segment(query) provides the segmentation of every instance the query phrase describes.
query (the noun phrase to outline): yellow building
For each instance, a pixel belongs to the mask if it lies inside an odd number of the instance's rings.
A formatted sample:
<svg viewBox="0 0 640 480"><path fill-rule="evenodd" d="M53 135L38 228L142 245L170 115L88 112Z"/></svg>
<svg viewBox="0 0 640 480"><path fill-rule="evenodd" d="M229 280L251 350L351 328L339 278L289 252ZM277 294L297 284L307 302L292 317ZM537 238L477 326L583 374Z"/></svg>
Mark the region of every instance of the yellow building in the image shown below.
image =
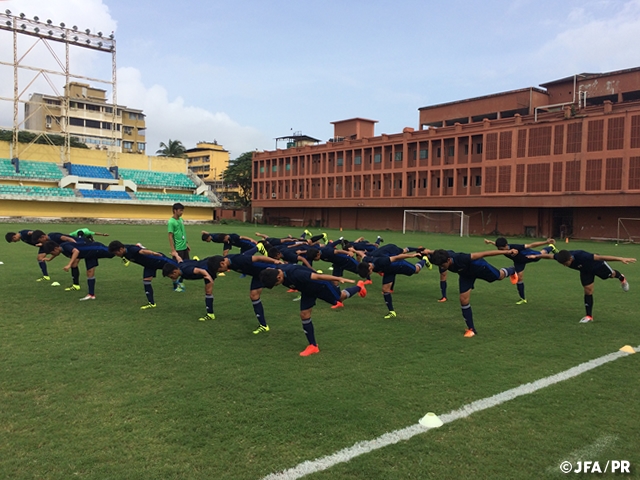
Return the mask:
<svg viewBox="0 0 640 480"><path fill-rule="evenodd" d="M199 142L195 148L186 150L186 154L188 159L188 168L206 183L218 188L222 187L223 172L228 168L229 162L229 152L215 141L213 143L207 142Z"/></svg>
<svg viewBox="0 0 640 480"><path fill-rule="evenodd" d="M107 102L105 90L92 87L87 84L72 81L65 88L65 96L56 96L38 93L32 94L25 106L25 126L27 130L57 134L65 133L64 123L68 121L68 133L91 148L126 153L144 153L146 149L146 132L145 116L141 110L135 109L120 105L116 106Z"/></svg>

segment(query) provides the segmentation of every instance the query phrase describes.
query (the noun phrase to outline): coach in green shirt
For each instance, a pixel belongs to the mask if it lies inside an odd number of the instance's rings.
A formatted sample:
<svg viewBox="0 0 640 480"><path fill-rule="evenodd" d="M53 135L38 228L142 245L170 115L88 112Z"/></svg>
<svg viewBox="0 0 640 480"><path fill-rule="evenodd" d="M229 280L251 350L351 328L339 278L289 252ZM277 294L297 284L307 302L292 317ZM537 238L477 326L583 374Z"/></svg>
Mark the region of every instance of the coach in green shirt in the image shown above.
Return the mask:
<svg viewBox="0 0 640 480"><path fill-rule="evenodd" d="M184 206L180 203L175 203L172 207L173 211L173 215L168 222L168 234L171 251L171 255L179 262L185 260L189 260L189 253L190 249L186 237L184 224L182 218L181 218L184 212Z"/></svg>

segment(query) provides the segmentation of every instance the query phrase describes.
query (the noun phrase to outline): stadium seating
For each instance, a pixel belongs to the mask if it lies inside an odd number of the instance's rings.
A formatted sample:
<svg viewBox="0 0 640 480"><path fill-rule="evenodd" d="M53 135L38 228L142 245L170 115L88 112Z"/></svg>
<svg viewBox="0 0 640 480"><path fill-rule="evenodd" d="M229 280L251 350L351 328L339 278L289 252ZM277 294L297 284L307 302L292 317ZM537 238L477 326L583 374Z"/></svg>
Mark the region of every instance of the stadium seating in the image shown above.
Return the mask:
<svg viewBox="0 0 640 480"><path fill-rule="evenodd" d="M88 178L102 178L112 180L114 180L114 177L110 171L106 167L94 166L90 165L72 164L68 164L67 168L70 175L74 175L79 177Z"/></svg>
<svg viewBox="0 0 640 480"><path fill-rule="evenodd" d="M141 201L151 201L179 203L210 203L208 197L201 195L173 194L150 192L136 192L135 197Z"/></svg>
<svg viewBox="0 0 640 480"><path fill-rule="evenodd" d="M54 187L27 186L11 185L4 185L0 184L0 195L21 195L35 197L75 197L75 192L71 189L66 189Z"/></svg>
<svg viewBox="0 0 640 480"><path fill-rule="evenodd" d="M26 178L34 178L59 181L64 176L61 170L55 163L49 162L42 162L21 160L19 163L20 172L16 174L15 167L9 159L0 159L0 176Z"/></svg>
<svg viewBox="0 0 640 480"><path fill-rule="evenodd" d="M186 174L140 170L119 168L119 174L120 178L132 181L138 185L165 188L183 188L192 189L197 188L195 184Z"/></svg>
<svg viewBox="0 0 640 480"><path fill-rule="evenodd" d="M79 191L83 197L87 198L110 199L132 200L131 196L127 192L123 191L100 190L84 189L80 189Z"/></svg>

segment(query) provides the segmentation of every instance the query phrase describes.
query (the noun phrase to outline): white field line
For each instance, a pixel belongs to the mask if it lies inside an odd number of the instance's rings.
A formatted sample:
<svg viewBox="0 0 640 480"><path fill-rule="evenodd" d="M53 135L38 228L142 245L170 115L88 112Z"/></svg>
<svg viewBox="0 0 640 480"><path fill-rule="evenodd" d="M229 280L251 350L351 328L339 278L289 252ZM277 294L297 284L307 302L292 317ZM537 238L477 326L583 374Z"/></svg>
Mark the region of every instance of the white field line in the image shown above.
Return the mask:
<svg viewBox="0 0 640 480"><path fill-rule="evenodd" d="M343 449L333 454L310 461L303 462L293 468L267 475L261 480L295 480L310 474L328 469L340 463L345 463L358 456L409 439L430 429L418 423L405 428L384 434L373 440L359 442L348 448ZM554 375L540 379L483 399L473 402L439 417L444 424L467 417L474 413L496 406L524 395L530 394L541 389L572 378L612 361L631 354L625 352L617 351L587 362ZM636 352L640 350L640 347L635 347Z"/></svg>
<svg viewBox="0 0 640 480"><path fill-rule="evenodd" d="M565 475L560 469L560 464L565 461L575 464L579 461L591 460L596 459L599 454L614 444L618 439L618 437L613 435L605 435L600 437L592 444L577 450L568 454L557 462L555 465L547 468L547 473L552 474Z"/></svg>

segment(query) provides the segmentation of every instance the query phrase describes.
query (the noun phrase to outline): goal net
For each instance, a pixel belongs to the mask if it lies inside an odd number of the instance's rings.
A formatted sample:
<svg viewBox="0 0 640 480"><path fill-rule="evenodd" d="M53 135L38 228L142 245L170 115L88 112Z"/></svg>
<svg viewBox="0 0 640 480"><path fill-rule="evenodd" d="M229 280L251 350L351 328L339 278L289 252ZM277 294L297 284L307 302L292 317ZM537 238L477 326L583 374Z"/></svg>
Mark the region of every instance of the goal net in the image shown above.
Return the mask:
<svg viewBox="0 0 640 480"><path fill-rule="evenodd" d="M617 243L621 243L623 242L630 243L634 243L640 239L640 218L618 218L617 233Z"/></svg>
<svg viewBox="0 0 640 480"><path fill-rule="evenodd" d="M403 233L410 232L418 232L448 234L453 234L461 236L469 236L469 216L462 211L428 210L404 210L403 227Z"/></svg>

